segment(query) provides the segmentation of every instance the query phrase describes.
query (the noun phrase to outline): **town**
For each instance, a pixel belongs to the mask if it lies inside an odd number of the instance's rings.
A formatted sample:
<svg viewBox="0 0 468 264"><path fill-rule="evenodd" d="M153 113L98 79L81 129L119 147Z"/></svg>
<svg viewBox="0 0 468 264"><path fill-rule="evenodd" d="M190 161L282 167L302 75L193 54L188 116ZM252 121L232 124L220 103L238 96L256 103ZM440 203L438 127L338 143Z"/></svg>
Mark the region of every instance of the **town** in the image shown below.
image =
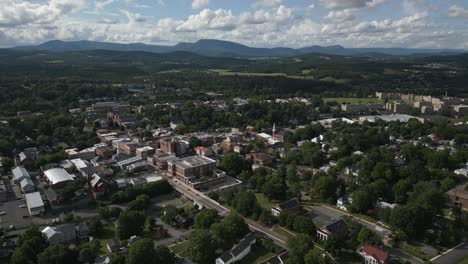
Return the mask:
<svg viewBox="0 0 468 264"><path fill-rule="evenodd" d="M222 99L222 94L207 91L205 101L192 100L146 104L135 104L142 95L133 88L130 101L96 98L80 101L77 107L54 119L42 119L43 113L24 111L2 122L3 129L24 135L26 147L13 149L10 155L5 155L7 148L2 145L0 200L0 222L3 234L1 256L13 263L45 263L76 256L78 263L140 263L144 258L159 263L381 263L448 263L466 254L464 231L467 224L468 196L468 124L467 119L468 99L379 92L368 98L314 98L296 97L269 99L239 98ZM165 87L159 94L171 94L175 89ZM37 125L38 131L28 131L32 121ZM70 146L70 135L81 143ZM37 139L53 144L34 143L33 133ZM47 139L49 134L60 140Z"/></svg>

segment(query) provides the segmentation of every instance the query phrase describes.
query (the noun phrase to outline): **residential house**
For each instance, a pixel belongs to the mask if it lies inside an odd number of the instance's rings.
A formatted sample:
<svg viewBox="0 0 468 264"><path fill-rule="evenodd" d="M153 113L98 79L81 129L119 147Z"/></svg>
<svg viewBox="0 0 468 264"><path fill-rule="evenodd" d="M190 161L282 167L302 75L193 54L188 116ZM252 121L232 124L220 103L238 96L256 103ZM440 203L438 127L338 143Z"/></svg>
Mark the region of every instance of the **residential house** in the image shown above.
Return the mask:
<svg viewBox="0 0 468 264"><path fill-rule="evenodd" d="M252 247L256 242L256 238L254 234L253 233L249 233L248 235L244 237L241 241L230 250L223 253L220 257L216 259L216 264L229 264L240 261L241 260L247 255L251 252Z"/></svg>
<svg viewBox="0 0 468 264"><path fill-rule="evenodd" d="M90 182L90 187L94 197L96 198L106 193L109 189L109 184L97 174L94 174L91 179Z"/></svg>
<svg viewBox="0 0 468 264"><path fill-rule="evenodd" d="M454 206L462 208L466 210L468 210L468 188L466 182L465 184L459 185L454 188L450 190L446 193L449 199L451 205Z"/></svg>
<svg viewBox="0 0 468 264"><path fill-rule="evenodd" d="M341 219L340 220L336 220L331 222L331 223L325 225L317 230L317 238L324 241L328 240L329 236L332 235L337 239L345 239L348 234L348 227L346 223Z"/></svg>
<svg viewBox="0 0 468 264"><path fill-rule="evenodd" d="M130 181L133 187L139 187L143 186L147 184L146 178L142 177L134 177L136 178L132 178Z"/></svg>
<svg viewBox="0 0 468 264"><path fill-rule="evenodd" d="M14 183L18 184L19 183L24 179L27 178L31 178L31 177L27 170L23 167L17 166L12 170L13 178Z"/></svg>
<svg viewBox="0 0 468 264"><path fill-rule="evenodd" d="M62 168L54 168L44 171L45 178L49 184L53 186L53 187L57 187L59 188L64 186L67 182L74 181L72 177L67 171Z"/></svg>
<svg viewBox="0 0 468 264"><path fill-rule="evenodd" d="M39 192L31 192L33 193L29 193L25 194L26 205L27 205L30 215L33 216L41 214L45 212L44 202L43 201L41 196Z"/></svg>
<svg viewBox="0 0 468 264"><path fill-rule="evenodd" d="M358 254L362 256L364 259L365 264L389 264L390 262L390 256L389 252L385 250L380 247L378 247L370 245L366 245L364 246L358 250Z"/></svg>
<svg viewBox="0 0 468 264"><path fill-rule="evenodd" d="M268 259L261 263L262 264L282 264L286 263L286 260L288 256L288 252L285 252L278 255L272 257Z"/></svg>
<svg viewBox="0 0 468 264"><path fill-rule="evenodd" d="M297 212L301 210L303 208L302 207L299 201L295 198L289 200L278 204L271 209L271 212L273 216L279 217L281 213L285 211L290 212Z"/></svg>
<svg viewBox="0 0 468 264"><path fill-rule="evenodd" d="M18 154L17 158L15 159L16 163L16 165L25 167L29 169L33 168L35 166L35 162L39 154L39 150L36 148L27 148L29 149L24 149L24 151Z"/></svg>
<svg viewBox="0 0 468 264"><path fill-rule="evenodd" d="M111 258L109 256L103 255L104 256L99 256L94 260L94 264L109 264L111 262Z"/></svg>
<svg viewBox="0 0 468 264"><path fill-rule="evenodd" d="M84 222L80 222L76 227L76 232L77 238L81 241L89 241L90 229L90 222L88 221L82 221Z"/></svg>
<svg viewBox="0 0 468 264"><path fill-rule="evenodd" d="M23 193L27 193L34 192L35 190L35 186L32 180L31 179L26 177L20 183L21 189Z"/></svg>
<svg viewBox="0 0 468 264"><path fill-rule="evenodd" d="M77 235L76 229L74 224L62 224L64 225L54 226L49 226L45 228L41 231L44 237L50 245L65 244L72 243L76 241Z"/></svg>
<svg viewBox="0 0 468 264"><path fill-rule="evenodd" d="M107 248L109 252L114 253L119 251L120 249L120 242L115 239L112 239L108 240L107 244Z"/></svg>

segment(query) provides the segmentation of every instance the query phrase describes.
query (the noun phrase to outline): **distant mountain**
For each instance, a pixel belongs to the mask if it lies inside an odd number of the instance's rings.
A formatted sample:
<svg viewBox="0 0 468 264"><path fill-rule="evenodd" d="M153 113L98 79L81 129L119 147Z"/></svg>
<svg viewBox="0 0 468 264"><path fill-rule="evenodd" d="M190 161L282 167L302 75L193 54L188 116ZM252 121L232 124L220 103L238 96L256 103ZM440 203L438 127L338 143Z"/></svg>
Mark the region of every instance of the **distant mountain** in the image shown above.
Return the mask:
<svg viewBox="0 0 468 264"><path fill-rule="evenodd" d="M333 46L318 46L316 45L297 49L280 47L276 48L261 48L251 47L233 42L219 40L203 39L193 43L180 43L173 46L151 45L141 43L125 44L103 42L87 41L78 41L66 42L58 40L51 41L35 46L19 46L12 49L21 50L40 50L54 52L79 51L96 50L129 51L140 51L156 53L166 53L180 51L195 53L201 55L215 57L239 57L248 58L271 57L289 57L312 53L336 55L350 55L377 56L380 54L387 55L404 56L420 54L431 55L452 55L464 53L464 50L450 49L416 49L394 48L345 48L339 45Z"/></svg>

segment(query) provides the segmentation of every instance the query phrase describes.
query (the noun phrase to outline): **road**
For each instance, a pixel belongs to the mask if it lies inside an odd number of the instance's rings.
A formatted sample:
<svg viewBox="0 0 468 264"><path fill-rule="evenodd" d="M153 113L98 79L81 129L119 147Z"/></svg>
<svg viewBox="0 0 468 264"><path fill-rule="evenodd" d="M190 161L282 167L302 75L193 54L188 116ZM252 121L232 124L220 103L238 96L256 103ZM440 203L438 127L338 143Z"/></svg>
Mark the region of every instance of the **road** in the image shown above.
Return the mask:
<svg viewBox="0 0 468 264"><path fill-rule="evenodd" d="M468 256L468 242L464 242L442 254L442 255L437 256L430 260L434 263L441 264L450 264L455 263L462 258Z"/></svg>
<svg viewBox="0 0 468 264"><path fill-rule="evenodd" d="M374 231L382 237L387 238L391 234L391 230L378 224L369 221L351 214L337 209L327 205L318 205L314 206L304 207L317 215L316 218L328 219L340 219L348 215L353 220ZM390 248L390 255L394 258L401 258L406 260L413 264L423 264L424 261L401 250L397 248ZM316 219L313 220L316 221Z"/></svg>
<svg viewBox="0 0 468 264"><path fill-rule="evenodd" d="M217 210L220 215L225 216L229 214L230 210L217 202L213 200L204 194L177 180L167 177L168 183L172 185L174 189L196 203L204 207ZM274 241L278 245L286 249L287 249L286 242L288 239L274 232L270 229L259 224L254 221L244 218L250 229L263 234Z"/></svg>

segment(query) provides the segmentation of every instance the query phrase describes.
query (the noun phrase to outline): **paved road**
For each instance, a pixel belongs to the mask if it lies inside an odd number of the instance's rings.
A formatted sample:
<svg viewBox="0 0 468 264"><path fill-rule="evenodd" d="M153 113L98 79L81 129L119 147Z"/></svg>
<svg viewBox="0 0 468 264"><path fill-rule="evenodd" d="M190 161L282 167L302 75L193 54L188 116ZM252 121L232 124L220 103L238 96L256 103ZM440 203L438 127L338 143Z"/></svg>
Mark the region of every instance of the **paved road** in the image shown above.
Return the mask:
<svg viewBox="0 0 468 264"><path fill-rule="evenodd" d="M442 264L450 264L455 263L462 258L468 256L468 242L465 242L439 256L436 257L431 260L433 263Z"/></svg>
<svg viewBox="0 0 468 264"><path fill-rule="evenodd" d="M320 220L333 219L340 219L346 216L351 216L351 219L361 224L374 231L382 237L384 238L391 234L391 230L387 228L377 224L358 217L354 216L350 214L326 205L318 205L305 207L318 216L315 217ZM401 250L397 248L391 248L390 253L393 258L401 258L406 260L413 264L423 264L424 261Z"/></svg>
<svg viewBox="0 0 468 264"><path fill-rule="evenodd" d="M213 200L204 194L200 192L177 180L171 178L167 178L168 182L172 185L175 190L181 193L194 202L203 206L207 208L217 210L220 215L225 216L229 214L230 210L217 202ZM284 248L287 248L286 244L287 238L284 237L274 232L270 229L259 224L249 219L244 218L246 222L249 226L251 230L262 233L274 241L278 245Z"/></svg>

